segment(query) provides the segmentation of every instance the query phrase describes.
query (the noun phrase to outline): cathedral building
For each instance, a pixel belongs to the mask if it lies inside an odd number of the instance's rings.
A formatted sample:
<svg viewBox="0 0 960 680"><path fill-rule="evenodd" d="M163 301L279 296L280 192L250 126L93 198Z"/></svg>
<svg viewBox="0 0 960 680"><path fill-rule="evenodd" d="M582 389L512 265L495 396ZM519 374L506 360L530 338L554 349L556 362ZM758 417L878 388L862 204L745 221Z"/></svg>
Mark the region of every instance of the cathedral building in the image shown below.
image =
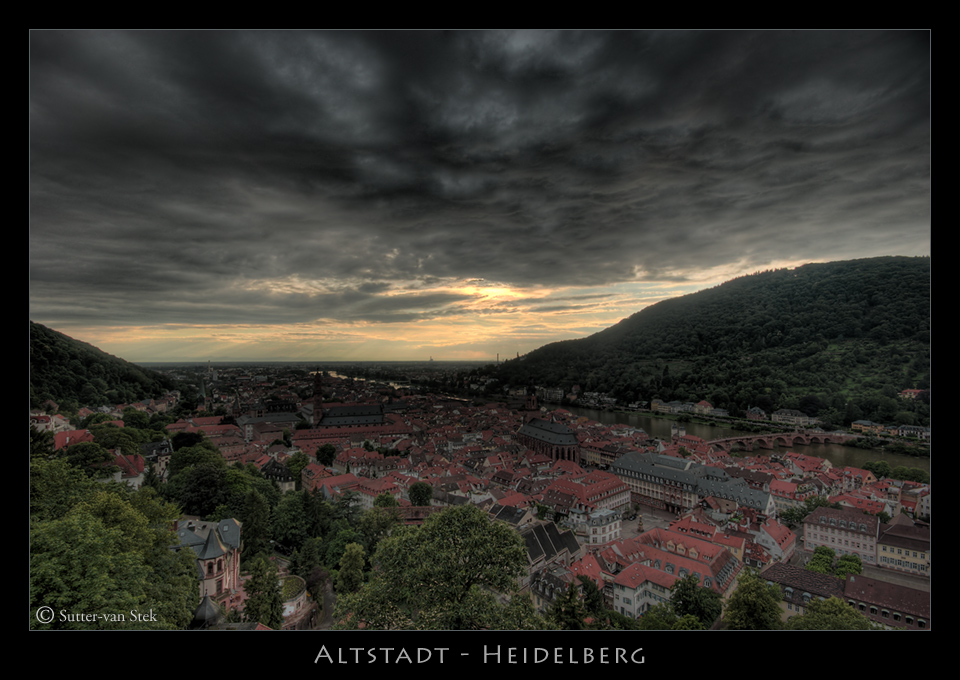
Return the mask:
<svg viewBox="0 0 960 680"><path fill-rule="evenodd" d="M550 457L554 461L562 460L571 461L579 465L581 461L581 455L579 442L573 430L562 424L553 422L538 418L533 418L521 427L517 433L517 440L527 448Z"/></svg>

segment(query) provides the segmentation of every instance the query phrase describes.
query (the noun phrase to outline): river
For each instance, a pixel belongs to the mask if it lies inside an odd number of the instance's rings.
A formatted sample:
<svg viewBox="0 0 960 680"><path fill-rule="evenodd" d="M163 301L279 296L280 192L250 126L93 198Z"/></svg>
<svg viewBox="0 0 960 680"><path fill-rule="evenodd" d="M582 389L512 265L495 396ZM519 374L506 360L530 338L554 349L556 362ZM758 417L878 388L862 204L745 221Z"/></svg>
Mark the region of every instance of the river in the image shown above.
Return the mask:
<svg viewBox="0 0 960 680"><path fill-rule="evenodd" d="M916 457L831 444L813 444L793 447L793 451L829 460L836 467L862 467L864 463L877 460L886 460L891 467L903 466L922 469L929 473L931 459L927 457ZM557 408L563 408L577 415L608 425L623 424L643 429L650 436L660 439L669 440L671 436L671 428L677 422L672 419L656 417L644 412L618 412L566 406ZM709 441L717 439L745 434L758 434L728 427L722 427L693 422L684 423L686 433ZM768 455L778 450L757 449L754 455ZM548 410L554 406L547 405Z"/></svg>

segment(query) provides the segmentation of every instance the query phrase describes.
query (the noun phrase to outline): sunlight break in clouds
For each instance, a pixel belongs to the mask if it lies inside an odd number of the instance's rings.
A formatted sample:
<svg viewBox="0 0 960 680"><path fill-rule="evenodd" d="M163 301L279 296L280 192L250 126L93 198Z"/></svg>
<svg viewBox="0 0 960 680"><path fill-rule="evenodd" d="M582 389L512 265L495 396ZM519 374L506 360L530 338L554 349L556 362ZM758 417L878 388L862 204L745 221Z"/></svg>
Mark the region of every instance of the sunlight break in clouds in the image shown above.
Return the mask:
<svg viewBox="0 0 960 680"><path fill-rule="evenodd" d="M930 255L930 33L924 30L692 31L518 31L36 30L30 32L30 319L129 360L283 359L374 360L508 356L601 330L650 304L753 272L788 265L890 255Z"/></svg>

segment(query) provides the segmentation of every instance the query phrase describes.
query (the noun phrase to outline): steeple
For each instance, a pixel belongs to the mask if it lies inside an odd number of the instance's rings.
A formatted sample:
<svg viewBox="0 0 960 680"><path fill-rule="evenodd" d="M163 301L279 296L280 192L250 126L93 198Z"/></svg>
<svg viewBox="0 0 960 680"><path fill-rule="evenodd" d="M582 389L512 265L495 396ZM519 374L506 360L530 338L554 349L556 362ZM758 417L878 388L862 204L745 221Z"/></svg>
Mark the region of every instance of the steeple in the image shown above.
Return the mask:
<svg viewBox="0 0 960 680"><path fill-rule="evenodd" d="M313 415L313 425L317 425L322 418L322 410L323 406L322 395L322 371L318 368L314 375Z"/></svg>

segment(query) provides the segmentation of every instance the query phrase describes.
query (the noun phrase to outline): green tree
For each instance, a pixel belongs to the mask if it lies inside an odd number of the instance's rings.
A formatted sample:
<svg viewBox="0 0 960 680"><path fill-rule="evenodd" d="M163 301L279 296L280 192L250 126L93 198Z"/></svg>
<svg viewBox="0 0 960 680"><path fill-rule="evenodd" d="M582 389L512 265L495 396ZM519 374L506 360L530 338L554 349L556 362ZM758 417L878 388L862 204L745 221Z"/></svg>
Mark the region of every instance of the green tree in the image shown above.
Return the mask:
<svg viewBox="0 0 960 680"><path fill-rule="evenodd" d="M151 571L146 586L146 600L156 612L157 617L162 624L157 626L183 630L188 626L199 603L199 592L195 556L192 550L180 550L178 537L170 528L181 515L179 507L165 501L153 488L143 487L129 497L130 503L146 520L151 536L150 544L143 552L145 561Z"/></svg>
<svg viewBox="0 0 960 680"><path fill-rule="evenodd" d="M399 507L399 503L393 495L389 493L380 493L374 500L374 507L389 508Z"/></svg>
<svg viewBox="0 0 960 680"><path fill-rule="evenodd" d="M170 458L168 466L168 473L173 476L191 467L208 464L222 469L226 469L226 461L217 449L211 442L205 440L192 446L187 446L176 449Z"/></svg>
<svg viewBox="0 0 960 680"><path fill-rule="evenodd" d="M547 616L552 623L560 630L582 630L587 628L585 620L587 616L587 611L576 585L570 584L562 593L555 598L548 611Z"/></svg>
<svg viewBox="0 0 960 680"><path fill-rule="evenodd" d="M705 626L697 617L691 614L686 614L678 619L671 628L673 630L705 630Z"/></svg>
<svg viewBox="0 0 960 680"><path fill-rule="evenodd" d="M243 614L244 620L250 622L258 622L274 630L281 630L283 623L283 607L281 587L277 569L273 562L261 555L254 558L249 577L244 583L244 590L248 597L244 605Z"/></svg>
<svg viewBox="0 0 960 680"><path fill-rule="evenodd" d="M243 528L243 557L248 558L260 555L267 555L271 552L270 545L270 507L262 495L255 489L250 489L245 499L244 509L240 518Z"/></svg>
<svg viewBox="0 0 960 680"><path fill-rule="evenodd" d="M365 561L365 551L359 543L350 543L346 547L339 563L339 570L337 575L336 590L338 594L355 593L363 583L363 569Z"/></svg>
<svg viewBox="0 0 960 680"><path fill-rule="evenodd" d="M123 484L96 482L61 459L31 461L31 600L34 606L48 606L105 615L94 621L53 621L43 627L167 629L182 629L188 625L199 600L195 558L192 552L174 549L180 544L171 527L181 513L177 506L166 502L149 486L135 491ZM154 615L146 620L131 620L128 614L133 609ZM117 614L124 614L127 620L123 622Z"/></svg>
<svg viewBox="0 0 960 680"><path fill-rule="evenodd" d="M669 602L661 602L651 607L643 613L638 622L638 628L642 630L672 630L674 626L678 623L679 619Z"/></svg>
<svg viewBox="0 0 960 680"><path fill-rule="evenodd" d="M863 464L863 468L871 472L879 479L889 477L892 469L888 461L882 460L875 461L869 461Z"/></svg>
<svg viewBox="0 0 960 680"><path fill-rule="evenodd" d="M308 494L298 490L284 494L271 516L271 531L273 538L277 543L288 551L299 550L304 542L309 536L309 519L307 515L307 505L310 501Z"/></svg>
<svg viewBox="0 0 960 680"><path fill-rule="evenodd" d="M339 563L349 544L354 543L363 544L364 536L343 520L338 520L334 525L333 529L324 540L324 564L331 569L336 567Z"/></svg>
<svg viewBox="0 0 960 680"><path fill-rule="evenodd" d="M349 525L354 525L359 519L361 512L361 501L359 492L348 490L341 493L334 503L334 518L345 521Z"/></svg>
<svg viewBox="0 0 960 680"><path fill-rule="evenodd" d="M605 606L602 592L593 580L587 576L581 574L577 577L587 615L591 617L598 618L604 617L608 611Z"/></svg>
<svg viewBox="0 0 960 680"><path fill-rule="evenodd" d="M30 424L30 453L31 459L50 459L54 454L54 437L52 432L39 430L34 426Z"/></svg>
<svg viewBox="0 0 960 680"><path fill-rule="evenodd" d="M401 521L398 507L394 506L379 507L375 506L363 512L358 523L358 528L364 539L364 544L367 554L373 554L379 544L395 527L399 526Z"/></svg>
<svg viewBox="0 0 960 680"><path fill-rule="evenodd" d="M838 509L840 508L840 503L830 502L828 498L821 496L815 496L807 498L801 506L787 509L780 514L780 519L786 524L791 527L795 527L802 523L803 519L809 514L819 507L828 507Z"/></svg>
<svg viewBox="0 0 960 680"><path fill-rule="evenodd" d="M89 477L98 479L110 476L117 468L112 463L114 456L106 449L97 443L93 442L81 442L67 447L60 454L70 465L82 471Z"/></svg>
<svg viewBox="0 0 960 680"><path fill-rule="evenodd" d="M119 617L145 606L149 571L142 555L127 548L122 530L108 527L99 519L84 512L71 512L61 519L31 522L30 551L30 597L31 627L42 629L115 629L133 627ZM89 618L62 621L59 613L63 611L72 615L81 614ZM40 607L47 607L56 614L47 622L43 617Z"/></svg>
<svg viewBox="0 0 960 680"><path fill-rule="evenodd" d="M835 557L835 551L828 547L820 545L813 551L813 555L805 566L806 570L824 574L829 574L833 573L833 565Z"/></svg>
<svg viewBox="0 0 960 680"><path fill-rule="evenodd" d="M301 475L302 471L309 463L309 457L302 451L295 451L285 463L287 467L296 479L297 489L299 489L301 484Z"/></svg>
<svg viewBox="0 0 960 680"><path fill-rule="evenodd" d="M95 441L106 449L118 451L127 456L139 455L140 444L149 441L147 437L132 427L121 428L112 423L89 428L94 437Z"/></svg>
<svg viewBox="0 0 960 680"><path fill-rule="evenodd" d="M123 412L123 420L125 427L137 429L148 429L150 425L150 415L144 412L128 406Z"/></svg>
<svg viewBox="0 0 960 680"><path fill-rule="evenodd" d="M750 570L745 570L739 577L737 588L731 596L723 614L723 621L726 628L734 630L775 630L781 627L780 622L781 610L779 604L782 598L778 586L768 584L760 575Z"/></svg>
<svg viewBox="0 0 960 680"><path fill-rule="evenodd" d="M411 485L408 491L408 496L412 505L422 507L431 505L433 496L433 489L431 485L426 482L418 481Z"/></svg>
<svg viewBox="0 0 960 680"><path fill-rule="evenodd" d="M329 575L323 567L323 542L321 538L313 537L306 540L300 550L294 552L290 566L292 573L305 579L309 591L315 593L329 579Z"/></svg>
<svg viewBox="0 0 960 680"><path fill-rule="evenodd" d="M33 459L30 463L30 517L40 520L50 520L62 518L79 502L94 492L102 489L101 483L87 476L84 471L71 465L63 458L49 460Z"/></svg>
<svg viewBox="0 0 960 680"><path fill-rule="evenodd" d="M612 630L639 630L641 626L638 620L620 613L613 610L606 610L604 615L607 621L607 627Z"/></svg>
<svg viewBox="0 0 960 680"><path fill-rule="evenodd" d="M325 467L331 466L334 462L336 458L336 448L332 445L328 443L319 447L316 453L316 459L319 464Z"/></svg>
<svg viewBox="0 0 960 680"><path fill-rule="evenodd" d="M530 593L522 593L512 596L506 606L495 610L495 616L491 622L490 629L503 630L547 630L552 629L550 622L535 611Z"/></svg>
<svg viewBox="0 0 960 680"><path fill-rule="evenodd" d="M218 506L225 504L228 500L228 492L226 471L222 466L210 463L203 463L187 469L171 478L162 491L166 497L179 503L183 508L185 513L205 517L212 514Z"/></svg>
<svg viewBox="0 0 960 680"><path fill-rule="evenodd" d="M862 573L863 567L862 561L859 556L852 554L847 554L841 556L838 560L833 572L837 577L845 579L848 574L852 574L857 575Z"/></svg>
<svg viewBox="0 0 960 680"><path fill-rule="evenodd" d="M335 617L340 628L355 628L362 622L367 629L481 629L501 624L505 606L498 602L495 593L509 594L516 588L518 579L526 567L526 550L519 534L502 522L493 522L477 507L469 505L446 509L429 517L421 527L399 527L380 543L373 560L376 566L370 581L357 592L338 599Z"/></svg>
<svg viewBox="0 0 960 680"><path fill-rule="evenodd" d="M680 617L691 615L701 622L705 628L709 628L719 617L722 611L722 600L720 594L711 589L700 586L699 578L692 573L676 581L671 588L670 602L675 613Z"/></svg>
<svg viewBox="0 0 960 680"><path fill-rule="evenodd" d="M824 600L811 600L806 606L804 614L793 616L786 621L785 628L789 630L879 630L881 627L876 626L859 612L844 601L836 597L831 597Z"/></svg>

